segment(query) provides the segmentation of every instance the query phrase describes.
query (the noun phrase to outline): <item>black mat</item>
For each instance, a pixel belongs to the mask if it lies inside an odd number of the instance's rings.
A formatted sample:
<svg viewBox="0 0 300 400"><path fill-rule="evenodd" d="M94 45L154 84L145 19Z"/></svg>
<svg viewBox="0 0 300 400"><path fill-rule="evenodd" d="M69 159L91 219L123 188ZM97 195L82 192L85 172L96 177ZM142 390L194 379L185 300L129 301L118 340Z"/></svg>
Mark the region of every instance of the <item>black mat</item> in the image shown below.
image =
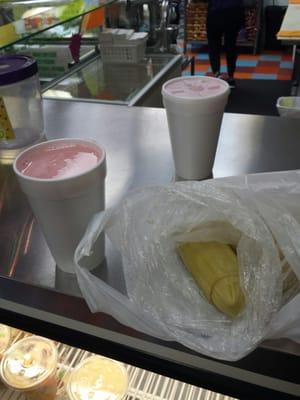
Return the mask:
<svg viewBox="0 0 300 400"><path fill-rule="evenodd" d="M277 99L282 96L290 96L291 90L291 81L263 80L242 80L236 79L236 88L232 89L226 109L226 112L251 114L270 115L278 116L276 105Z"/></svg>

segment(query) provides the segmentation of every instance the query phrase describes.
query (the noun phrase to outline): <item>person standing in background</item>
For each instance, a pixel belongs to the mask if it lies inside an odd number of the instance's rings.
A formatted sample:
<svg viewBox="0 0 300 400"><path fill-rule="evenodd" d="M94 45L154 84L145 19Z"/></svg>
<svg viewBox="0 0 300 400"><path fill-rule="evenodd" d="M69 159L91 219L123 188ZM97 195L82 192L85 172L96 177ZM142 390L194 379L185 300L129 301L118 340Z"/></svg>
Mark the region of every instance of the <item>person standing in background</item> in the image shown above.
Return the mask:
<svg viewBox="0 0 300 400"><path fill-rule="evenodd" d="M237 40L238 34L243 24L244 17L243 8L243 0L208 0L207 26L206 24L208 45L209 58L212 70L215 77L221 77L220 71L221 63L221 58L222 40L224 36L224 45L226 57L227 69L228 77L227 81L231 87L235 87L234 73L235 73L237 57Z"/></svg>

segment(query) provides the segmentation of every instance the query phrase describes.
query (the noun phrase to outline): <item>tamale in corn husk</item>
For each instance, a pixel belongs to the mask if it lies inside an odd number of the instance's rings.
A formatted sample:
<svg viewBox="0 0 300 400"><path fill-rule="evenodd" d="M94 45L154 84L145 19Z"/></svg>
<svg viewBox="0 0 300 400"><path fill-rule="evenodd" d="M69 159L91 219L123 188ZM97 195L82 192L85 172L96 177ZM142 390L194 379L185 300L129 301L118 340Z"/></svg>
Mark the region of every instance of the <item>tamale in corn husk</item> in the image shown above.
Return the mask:
<svg viewBox="0 0 300 400"><path fill-rule="evenodd" d="M185 266L191 274L209 302L215 306L219 310L231 318L234 318L242 312L245 306L245 297L240 285L239 268L238 262L236 254L230 245L216 242L190 242L186 243L182 243L177 246L177 250Z"/></svg>

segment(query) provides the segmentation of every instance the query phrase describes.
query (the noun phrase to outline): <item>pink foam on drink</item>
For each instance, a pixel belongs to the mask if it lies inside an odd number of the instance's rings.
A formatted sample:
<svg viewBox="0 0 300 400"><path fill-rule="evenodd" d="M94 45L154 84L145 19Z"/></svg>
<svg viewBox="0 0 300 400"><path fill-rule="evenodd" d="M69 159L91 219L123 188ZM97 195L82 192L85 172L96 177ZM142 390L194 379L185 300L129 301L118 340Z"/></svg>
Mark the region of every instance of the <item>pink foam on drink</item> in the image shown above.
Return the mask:
<svg viewBox="0 0 300 400"><path fill-rule="evenodd" d="M50 142L31 149L23 154L17 161L16 166L19 172L26 176L42 179L53 179L66 178L79 175L95 167L104 156L104 152L98 147L86 142L68 141L63 141Z"/></svg>
<svg viewBox="0 0 300 400"><path fill-rule="evenodd" d="M164 86L165 91L170 94L177 97L188 98L197 98L201 97L205 98L215 96L219 94L224 93L228 89L228 85L220 79L213 78L199 77L189 78L175 79L171 81Z"/></svg>

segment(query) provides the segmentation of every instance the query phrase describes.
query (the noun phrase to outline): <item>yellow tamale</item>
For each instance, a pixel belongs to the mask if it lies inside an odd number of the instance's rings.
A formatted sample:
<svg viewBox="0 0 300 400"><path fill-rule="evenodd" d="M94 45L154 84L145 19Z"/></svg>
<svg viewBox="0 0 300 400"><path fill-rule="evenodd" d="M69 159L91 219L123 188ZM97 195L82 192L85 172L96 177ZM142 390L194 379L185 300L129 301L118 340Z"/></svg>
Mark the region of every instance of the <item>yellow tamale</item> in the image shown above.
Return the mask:
<svg viewBox="0 0 300 400"><path fill-rule="evenodd" d="M239 268L236 254L233 250L230 245L216 242L189 242L187 243L182 243L177 246L177 250L185 266L189 271L204 294L208 301L221 311L231 318L235 317L241 313L245 306L245 297L241 289L239 274Z"/></svg>

